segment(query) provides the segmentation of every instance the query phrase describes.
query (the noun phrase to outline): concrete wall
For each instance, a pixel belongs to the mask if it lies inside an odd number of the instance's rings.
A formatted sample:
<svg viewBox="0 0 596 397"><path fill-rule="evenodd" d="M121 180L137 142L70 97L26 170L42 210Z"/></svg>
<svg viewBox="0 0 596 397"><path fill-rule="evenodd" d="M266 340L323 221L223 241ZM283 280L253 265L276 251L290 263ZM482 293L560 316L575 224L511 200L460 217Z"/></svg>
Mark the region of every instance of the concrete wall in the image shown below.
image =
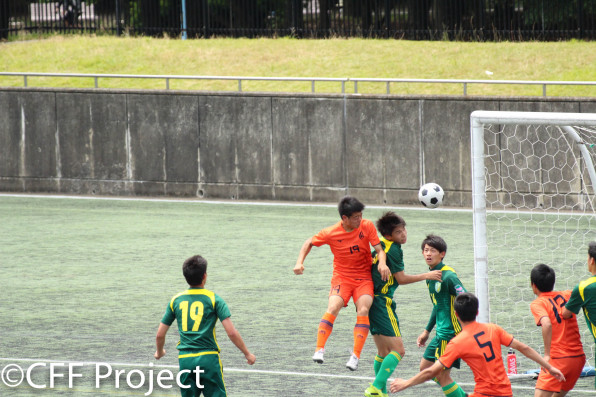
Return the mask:
<svg viewBox="0 0 596 397"><path fill-rule="evenodd" d="M0 94L0 192L46 192L109 195L160 195L214 198L316 201L335 202L345 194L353 194L368 204L412 204L417 202L417 189L423 182L436 181L447 191L446 205L471 206L471 182L469 116L473 110L495 110L596 112L596 99L544 98L415 97L346 95L219 93L198 93L163 91L136 91L4 88Z"/></svg>

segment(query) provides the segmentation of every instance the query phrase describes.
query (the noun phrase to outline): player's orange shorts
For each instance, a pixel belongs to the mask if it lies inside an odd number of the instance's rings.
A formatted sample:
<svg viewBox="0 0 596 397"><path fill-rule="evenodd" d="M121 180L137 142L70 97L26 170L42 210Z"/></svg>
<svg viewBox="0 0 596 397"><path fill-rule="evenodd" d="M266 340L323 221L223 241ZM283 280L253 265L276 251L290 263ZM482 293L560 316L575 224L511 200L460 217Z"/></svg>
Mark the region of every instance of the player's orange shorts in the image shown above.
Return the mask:
<svg viewBox="0 0 596 397"><path fill-rule="evenodd" d="M374 287L372 279L354 279L337 276L333 276L331 282L331 288L328 296L338 296L342 298L344 302L344 306L345 308L348 304L351 297L355 303L362 295L367 295L374 296Z"/></svg>
<svg viewBox="0 0 596 397"><path fill-rule="evenodd" d="M585 364L585 355L581 355L583 356L560 358L551 358L549 362L551 365L557 368L564 374L566 381L564 382L560 382L553 376L543 369L541 369L536 385L536 389L553 392L568 391L572 390L579 378Z"/></svg>

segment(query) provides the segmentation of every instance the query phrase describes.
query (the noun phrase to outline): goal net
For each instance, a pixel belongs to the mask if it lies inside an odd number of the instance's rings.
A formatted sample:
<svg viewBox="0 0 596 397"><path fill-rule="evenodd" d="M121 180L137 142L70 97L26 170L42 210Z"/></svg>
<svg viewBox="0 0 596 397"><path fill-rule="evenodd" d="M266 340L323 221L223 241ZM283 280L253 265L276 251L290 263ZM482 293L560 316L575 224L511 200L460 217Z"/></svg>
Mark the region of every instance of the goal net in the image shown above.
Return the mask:
<svg viewBox="0 0 596 397"><path fill-rule="evenodd" d="M587 271L587 248L590 241L596 240L595 198L596 174L594 168L596 148L596 114L476 111L471 114L475 288L480 304L479 321L496 323L513 333L515 337L544 354L541 331L535 324L528 305L535 299L530 286L530 271L537 263L545 263L556 270L556 290L572 289L581 280L591 276ZM594 343L581 311L578 320L588 364L594 363ZM519 372L536 368L536 364L518 355Z"/></svg>

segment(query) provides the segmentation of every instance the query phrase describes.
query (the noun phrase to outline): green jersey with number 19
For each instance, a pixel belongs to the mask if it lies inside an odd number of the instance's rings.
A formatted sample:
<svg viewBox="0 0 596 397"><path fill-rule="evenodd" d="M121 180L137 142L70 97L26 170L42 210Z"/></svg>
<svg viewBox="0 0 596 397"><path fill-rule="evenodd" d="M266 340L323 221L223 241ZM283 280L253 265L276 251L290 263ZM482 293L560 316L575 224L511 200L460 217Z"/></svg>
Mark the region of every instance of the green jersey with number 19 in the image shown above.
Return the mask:
<svg viewBox="0 0 596 397"><path fill-rule="evenodd" d="M176 319L180 338L177 349L181 351L220 351L216 338L215 330L215 326L218 319L222 321L231 316L229 309L224 300L210 290L199 288L191 288L176 295L172 298L161 321L164 324L170 326Z"/></svg>

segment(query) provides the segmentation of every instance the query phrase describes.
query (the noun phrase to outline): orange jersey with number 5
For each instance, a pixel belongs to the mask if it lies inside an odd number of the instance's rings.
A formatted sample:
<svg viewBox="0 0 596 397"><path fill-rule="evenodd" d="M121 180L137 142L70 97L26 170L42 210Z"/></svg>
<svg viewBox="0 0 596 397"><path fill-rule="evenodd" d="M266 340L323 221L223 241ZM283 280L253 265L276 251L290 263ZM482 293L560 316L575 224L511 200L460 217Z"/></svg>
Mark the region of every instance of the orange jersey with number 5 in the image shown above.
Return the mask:
<svg viewBox="0 0 596 397"><path fill-rule="evenodd" d="M446 368L450 368L453 363L459 357L466 362L473 372L476 386L473 392L494 396L512 396L512 388L506 373L501 354L501 345L509 346L514 338L502 328L495 324L472 322L464 327L460 333L449 342L443 354L439 360Z"/></svg>
<svg viewBox="0 0 596 397"><path fill-rule="evenodd" d="M372 267L372 259L370 245L374 246L380 243L375 226L370 220L362 219L358 228L350 232L346 232L342 225L341 221L334 225L323 229L312 238L312 243L314 246L329 245L334 256L333 265L333 275L336 276L358 279L372 279L371 269Z"/></svg>

